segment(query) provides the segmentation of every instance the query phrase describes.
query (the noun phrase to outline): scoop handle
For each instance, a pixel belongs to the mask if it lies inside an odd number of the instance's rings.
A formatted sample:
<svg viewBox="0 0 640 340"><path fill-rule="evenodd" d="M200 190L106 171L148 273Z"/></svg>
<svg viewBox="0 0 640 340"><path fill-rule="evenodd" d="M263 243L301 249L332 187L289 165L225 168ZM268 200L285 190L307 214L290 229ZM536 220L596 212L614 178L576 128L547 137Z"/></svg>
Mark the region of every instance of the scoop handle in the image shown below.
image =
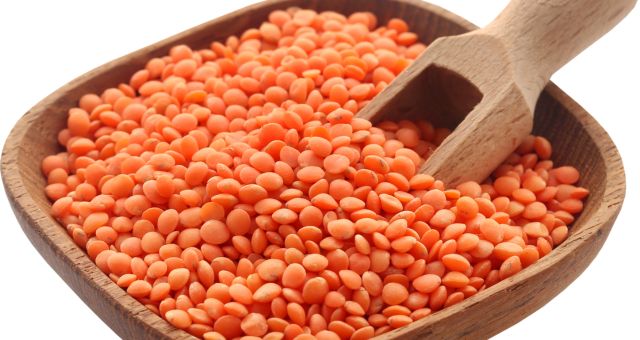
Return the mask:
<svg viewBox="0 0 640 340"><path fill-rule="evenodd" d="M491 23L477 33L488 34L500 39L507 48L512 60L516 79L534 105L540 93L553 73L610 30L628 14L635 5L636 0L512 0L499 16Z"/></svg>

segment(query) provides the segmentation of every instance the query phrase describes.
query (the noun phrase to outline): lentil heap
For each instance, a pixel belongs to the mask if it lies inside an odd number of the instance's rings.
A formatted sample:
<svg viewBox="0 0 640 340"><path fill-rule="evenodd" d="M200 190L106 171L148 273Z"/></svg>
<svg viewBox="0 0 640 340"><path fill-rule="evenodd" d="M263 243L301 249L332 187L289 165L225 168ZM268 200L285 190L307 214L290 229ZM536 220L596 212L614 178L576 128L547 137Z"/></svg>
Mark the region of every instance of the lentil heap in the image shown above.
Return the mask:
<svg viewBox="0 0 640 340"><path fill-rule="evenodd" d="M272 12L261 26L197 51L183 45L172 47L168 56L152 59L127 82L98 94L86 94L68 114L68 127L59 133L59 141L67 150L45 158L41 167L48 180L45 193L53 202L51 212L104 273L136 299L176 327L208 340L247 336L277 339L366 339L403 326L482 291L537 261L568 237L568 225L581 210L588 190L575 186L580 173L571 166L553 167L550 144L545 138L530 136L486 183L467 182L453 189L417 169L450 132L423 121L383 122L376 126L354 115L426 49L403 20L393 19L381 27L372 13L355 13L347 17L334 12L293 9Z"/></svg>

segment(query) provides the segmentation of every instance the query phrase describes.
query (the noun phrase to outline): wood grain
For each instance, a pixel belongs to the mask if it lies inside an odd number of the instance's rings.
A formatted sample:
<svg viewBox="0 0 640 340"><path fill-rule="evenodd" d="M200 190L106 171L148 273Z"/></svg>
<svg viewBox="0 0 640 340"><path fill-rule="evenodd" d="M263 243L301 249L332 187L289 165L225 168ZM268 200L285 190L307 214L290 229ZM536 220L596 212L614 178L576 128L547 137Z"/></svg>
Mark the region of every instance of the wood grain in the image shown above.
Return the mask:
<svg viewBox="0 0 640 340"><path fill-rule="evenodd" d="M542 89L555 72L611 29L625 17L635 5L638 0L512 0L499 16L486 27L473 33L479 35L489 35L501 41L510 54L510 66L514 69L515 82L522 91L528 105L533 108Z"/></svg>
<svg viewBox="0 0 640 340"><path fill-rule="evenodd" d="M441 36L460 34L476 28L465 20L433 5L413 0L372 1L364 0L281 0L257 4L198 26L97 68L60 88L28 111L15 126L7 140L2 155L2 176L8 198L24 232L44 258L93 311L98 315L121 337L127 339L192 339L190 335L173 327L128 295L103 274L49 214L50 205L43 193L45 181L40 171L40 163L44 156L59 151L55 136L65 123L67 110L76 104L81 94L104 89L126 80L151 57L166 54L170 46L181 43L200 47L250 27L255 27L274 9L296 6L325 10L334 10L347 14L355 11L368 10L374 12L384 22L392 17L402 17L428 43ZM554 160L559 164L575 165L583 175L581 184L591 190L585 209L572 228L569 238L548 256L516 275L460 303L402 329L383 335L384 339L398 339L430 337L435 339L488 337L497 333L522 319L549 301L579 275L593 259L603 244L621 207L625 190L624 172L618 152L607 134L589 114L553 84L548 84L538 102L535 117L534 131L549 138L555 147Z"/></svg>

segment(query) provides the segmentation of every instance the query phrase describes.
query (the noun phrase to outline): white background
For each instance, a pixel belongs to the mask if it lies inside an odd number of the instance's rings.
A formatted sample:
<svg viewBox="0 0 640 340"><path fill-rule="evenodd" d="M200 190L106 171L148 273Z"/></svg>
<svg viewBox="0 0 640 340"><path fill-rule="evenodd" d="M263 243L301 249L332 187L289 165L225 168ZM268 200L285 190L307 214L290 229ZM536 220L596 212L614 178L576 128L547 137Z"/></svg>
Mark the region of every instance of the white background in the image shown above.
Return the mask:
<svg viewBox="0 0 640 340"><path fill-rule="evenodd" d="M622 155L627 173L627 196L624 207L604 247L595 260L581 276L554 300L523 321L498 335L495 339L619 339L640 338L638 306L640 302L637 286L640 281L638 249L640 230L636 214L640 205L640 153L637 149L638 132L639 60L640 9L636 8L622 23L556 74L552 79L598 120L610 134ZM103 63L203 22L254 2L237 0L229 1L47 1L0 1L0 140L4 141L14 123L34 104L63 84ZM2 192L0 200L0 217L2 233L0 237L0 316L3 338L112 339L118 338L67 286L43 260L21 231ZM437 4L459 14L478 25L486 25L506 4L507 0L432 0Z"/></svg>

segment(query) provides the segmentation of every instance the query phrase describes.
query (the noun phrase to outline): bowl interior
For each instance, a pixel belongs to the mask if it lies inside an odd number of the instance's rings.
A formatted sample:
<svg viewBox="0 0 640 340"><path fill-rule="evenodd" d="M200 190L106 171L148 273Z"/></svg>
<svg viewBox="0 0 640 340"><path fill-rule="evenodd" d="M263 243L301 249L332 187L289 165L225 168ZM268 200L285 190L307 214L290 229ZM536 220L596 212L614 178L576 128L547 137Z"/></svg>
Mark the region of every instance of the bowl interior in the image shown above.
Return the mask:
<svg viewBox="0 0 640 340"><path fill-rule="evenodd" d="M182 33L141 50L132 57L121 58L86 74L66 85L32 109L25 118L30 123L18 142L20 150L16 158L20 176L35 204L47 218L48 223L56 223L48 214L51 205L44 195L43 189L46 183L40 169L40 163L44 157L61 150L56 138L58 132L65 126L68 109L76 105L80 95L89 92L97 92L127 81L132 73L143 67L148 59L166 54L171 46L182 43L198 48L207 46L214 41L220 41L247 28L258 26L272 10L298 6L320 10L332 10L347 14L357 11L373 11L382 23L393 17L400 17L408 22L411 30L419 34L424 43L428 43L441 36L460 34L474 28L472 24L438 8L419 1L405 0L390 1L344 0L312 1L286 0L251 6L249 10L241 15L230 14L214 21L225 21L225 25L203 24L188 32ZM557 97L565 95L552 84L541 95L536 111L534 133L549 138L554 148L553 158L556 164L564 164L576 166L582 174L581 185L592 191L586 202L584 211L571 228L571 234L579 231L598 209L603 196L606 167L602 150L597 145L603 140L595 140L581 120L589 116L577 107L569 107ZM60 236L69 239L64 228L59 227Z"/></svg>
<svg viewBox="0 0 640 340"><path fill-rule="evenodd" d="M40 189L32 191L33 198L41 209L47 212L51 205L42 192L46 181L40 171L41 160L46 156L62 150L57 141L57 133L65 127L68 108L76 106L79 98L83 93L98 92L123 82L127 82L132 73L143 67L150 58L167 54L168 50L172 45L184 43L196 48L204 48L214 41L223 41L229 36L251 27L256 27L265 20L269 12L275 9L301 5L302 1L290 0L272 3L252 11L227 25L223 25L223 30L208 31L204 30L188 36L171 38L146 48L147 52L125 63L115 61L109 71L95 70L82 77L87 79L79 86L67 85L70 89L62 95L51 99L35 117L21 144L28 152L19 153L18 161L26 182ZM602 182L605 169L604 159L592 137L588 134L584 126L571 111L546 90L541 96L536 108L535 117L534 134L544 136L552 142L554 163L558 165L572 165L579 169L581 174L581 185L592 190L584 211L572 227L572 231L579 230L582 221L588 219L593 211L591 202L598 202L603 193ZM400 17L407 21L412 31L418 33L422 41L428 44L437 38L443 36L460 34L474 28L472 24L464 22L455 22L439 13L429 11L429 6L421 2L407 1L391 1L387 2L360 0L340 1L331 0L327 1L315 0L307 2L304 7L319 10L332 10L347 14L357 11L373 11L378 17L379 23L383 23L394 17ZM414 6L420 6L424 10L416 10Z"/></svg>

